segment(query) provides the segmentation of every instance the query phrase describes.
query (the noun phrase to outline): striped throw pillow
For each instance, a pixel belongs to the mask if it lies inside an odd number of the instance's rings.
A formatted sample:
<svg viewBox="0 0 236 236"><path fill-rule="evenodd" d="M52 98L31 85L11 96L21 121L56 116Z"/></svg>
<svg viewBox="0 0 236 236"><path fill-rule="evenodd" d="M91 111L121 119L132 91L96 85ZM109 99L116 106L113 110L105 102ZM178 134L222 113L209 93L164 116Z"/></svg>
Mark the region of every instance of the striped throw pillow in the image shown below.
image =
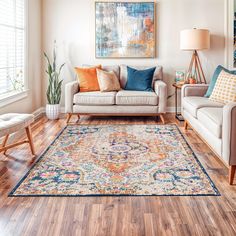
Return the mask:
<svg viewBox="0 0 236 236"><path fill-rule="evenodd" d="M211 95L209 98L210 100L226 104L230 102L236 102L236 75L231 74L226 72L222 70L216 82L215 86Z"/></svg>

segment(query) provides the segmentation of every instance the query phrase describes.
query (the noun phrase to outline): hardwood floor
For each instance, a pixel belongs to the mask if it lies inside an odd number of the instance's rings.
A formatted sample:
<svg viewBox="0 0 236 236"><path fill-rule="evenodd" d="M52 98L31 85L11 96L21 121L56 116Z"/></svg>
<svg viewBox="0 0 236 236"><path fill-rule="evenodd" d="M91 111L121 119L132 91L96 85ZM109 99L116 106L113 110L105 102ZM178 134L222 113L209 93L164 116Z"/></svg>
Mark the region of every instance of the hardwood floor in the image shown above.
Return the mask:
<svg viewBox="0 0 236 236"><path fill-rule="evenodd" d="M206 144L204 144L192 130L184 131L183 124L177 123L203 165L221 193L221 196L215 197L94 197L61 197L56 198L48 197L19 197L7 198L8 194L36 160L38 158L32 158L30 150L27 144L8 151L6 156L0 154L0 236L37 235L43 236L66 235L71 236L78 235L84 236L91 235L119 235L117 236L141 235L236 235L236 185L230 186L228 183L228 172L225 166L216 157ZM66 119L62 119L58 121L49 121L44 117L34 123L32 130L35 145L36 153L39 154L51 143L57 134L66 125ZM96 118L82 117L80 122L84 124L143 124L156 123L155 118L137 118L133 117L127 118L110 117ZM174 115L170 114L166 116L166 123L175 123ZM76 116L71 119L77 119Z"/></svg>

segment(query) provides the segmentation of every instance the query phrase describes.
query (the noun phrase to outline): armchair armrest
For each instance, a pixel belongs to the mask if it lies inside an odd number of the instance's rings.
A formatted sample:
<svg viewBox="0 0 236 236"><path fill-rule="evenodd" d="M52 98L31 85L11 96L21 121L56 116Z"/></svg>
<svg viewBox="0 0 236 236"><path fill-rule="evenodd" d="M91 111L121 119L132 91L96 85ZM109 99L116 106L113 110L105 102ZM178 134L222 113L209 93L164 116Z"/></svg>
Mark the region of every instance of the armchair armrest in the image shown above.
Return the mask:
<svg viewBox="0 0 236 236"><path fill-rule="evenodd" d="M205 94L209 86L208 84L186 84L185 86L184 84L181 90L181 95L182 99L183 97L194 96L198 96L203 97Z"/></svg>
<svg viewBox="0 0 236 236"><path fill-rule="evenodd" d="M78 93L79 91L79 83L76 81L72 81L74 82L70 82L65 85L65 112L68 113L73 113L73 100L74 94Z"/></svg>
<svg viewBox="0 0 236 236"><path fill-rule="evenodd" d="M161 80L156 80L154 83L154 90L157 95L158 95L159 99L158 109L159 113L166 113L167 105L167 87L166 83Z"/></svg>
<svg viewBox="0 0 236 236"><path fill-rule="evenodd" d="M236 102L232 102L224 106L223 111L223 117L222 134L222 138L223 142L222 147L222 155L224 160L231 166L232 166L236 165Z"/></svg>

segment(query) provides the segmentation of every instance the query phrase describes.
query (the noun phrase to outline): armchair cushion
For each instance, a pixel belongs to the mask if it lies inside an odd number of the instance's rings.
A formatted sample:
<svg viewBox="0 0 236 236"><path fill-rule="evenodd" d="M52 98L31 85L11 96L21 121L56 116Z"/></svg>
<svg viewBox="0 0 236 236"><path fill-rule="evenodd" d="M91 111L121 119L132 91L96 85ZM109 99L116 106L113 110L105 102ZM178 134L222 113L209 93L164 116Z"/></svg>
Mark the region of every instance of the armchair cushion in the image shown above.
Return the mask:
<svg viewBox="0 0 236 236"><path fill-rule="evenodd" d="M219 76L217 80L216 84L212 93L210 97L208 98L211 99L213 101L221 102L226 104L230 102L236 102L236 75L231 74L224 71L222 71Z"/></svg>
<svg viewBox="0 0 236 236"><path fill-rule="evenodd" d="M158 104L158 98L157 94L153 92L141 91L136 91L122 90L118 92L116 96L116 104L119 105L146 105L157 106Z"/></svg>
<svg viewBox="0 0 236 236"><path fill-rule="evenodd" d="M209 86L208 84L186 84L185 86L184 84L181 90L182 99L184 97L192 96L196 96L203 97L207 90Z"/></svg>
<svg viewBox="0 0 236 236"><path fill-rule="evenodd" d="M219 75L222 71L222 70L232 74L236 74L236 71L230 71L223 67L224 66L219 65L216 69L214 73L210 83L207 91L205 95L205 97L210 97L212 93L214 88Z"/></svg>
<svg viewBox="0 0 236 236"><path fill-rule="evenodd" d="M182 101L182 105L183 109L187 110L190 114L196 118L197 118L197 113L198 109L206 107L217 107L221 108L225 105L224 104L212 101L207 98L203 97L199 97L192 96L188 97L183 97Z"/></svg>
<svg viewBox="0 0 236 236"><path fill-rule="evenodd" d="M203 126L207 129L218 138L222 138L222 130L223 114L223 110L222 108L214 107L206 107L198 109L197 114L197 119L201 122Z"/></svg>

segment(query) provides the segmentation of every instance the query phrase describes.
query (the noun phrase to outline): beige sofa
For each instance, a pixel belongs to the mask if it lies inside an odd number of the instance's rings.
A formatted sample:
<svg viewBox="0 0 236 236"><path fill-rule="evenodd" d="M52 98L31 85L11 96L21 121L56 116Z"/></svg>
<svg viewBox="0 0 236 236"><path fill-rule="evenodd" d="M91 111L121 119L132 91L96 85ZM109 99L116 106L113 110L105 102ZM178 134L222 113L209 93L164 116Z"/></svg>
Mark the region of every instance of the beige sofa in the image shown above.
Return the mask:
<svg viewBox="0 0 236 236"><path fill-rule="evenodd" d="M116 115L117 116L159 116L164 124L164 119L163 114L167 113L166 112L167 102L167 85L162 81L163 77L162 66L157 66L154 73L153 82L153 92L139 91L133 91L123 90L116 92L102 92L98 91L92 92L79 92L79 83L75 81L67 83L65 87L65 111L68 115L67 123L68 122L73 114L80 115L112 116ZM120 81L121 87L124 88L126 84L127 80L127 65L122 65L120 66L104 66L103 69L107 71L113 70L116 74ZM144 69L149 68L152 66L147 67L133 66L131 67L138 69Z"/></svg>
<svg viewBox="0 0 236 236"><path fill-rule="evenodd" d="M182 89L182 114L185 120L185 130L190 125L209 145L212 149L221 159L229 168L229 183L232 184L234 178L236 167L236 103L230 103L226 105L220 103L214 102L204 97L204 95L208 89L208 85L199 84L201 85L184 85Z"/></svg>

